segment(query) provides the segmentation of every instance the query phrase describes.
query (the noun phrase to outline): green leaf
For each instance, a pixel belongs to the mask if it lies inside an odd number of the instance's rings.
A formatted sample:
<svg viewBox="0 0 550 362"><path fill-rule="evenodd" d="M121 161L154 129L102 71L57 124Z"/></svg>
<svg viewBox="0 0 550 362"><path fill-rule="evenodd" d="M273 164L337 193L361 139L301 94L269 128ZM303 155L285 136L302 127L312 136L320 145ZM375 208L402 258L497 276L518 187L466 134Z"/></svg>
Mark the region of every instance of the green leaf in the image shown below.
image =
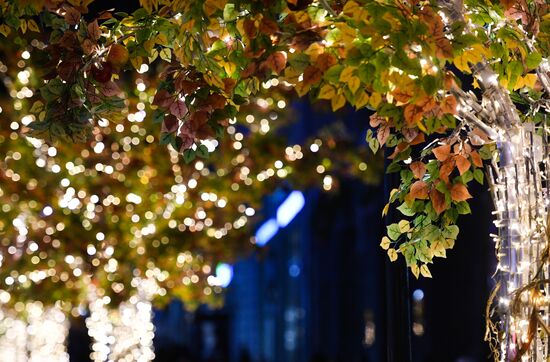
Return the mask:
<svg viewBox="0 0 550 362"><path fill-rule="evenodd" d="M542 60L542 56L540 53L536 52L532 52L528 54L525 60L526 62L526 66L531 69L538 67L538 66Z"/></svg>
<svg viewBox="0 0 550 362"><path fill-rule="evenodd" d="M380 146L379 141L375 138L373 133L372 130L369 129L367 132L366 139L369 145L369 147L372 151L375 154L378 150Z"/></svg>
<svg viewBox="0 0 550 362"><path fill-rule="evenodd" d="M425 91L428 95L431 95L435 93L438 89L438 81L436 77L429 75L427 75L422 78L422 86Z"/></svg>
<svg viewBox="0 0 550 362"><path fill-rule="evenodd" d="M483 185L484 181L484 175L482 170L480 169L475 169L473 175L474 179L480 184Z"/></svg>
<svg viewBox="0 0 550 362"><path fill-rule="evenodd" d="M162 123L165 117L165 113L164 111L160 109L156 109L153 113L153 117L152 115L153 120L153 124L158 124Z"/></svg>
<svg viewBox="0 0 550 362"><path fill-rule="evenodd" d="M387 233L390 239L395 240L393 241L397 240L402 233L401 232L398 224L396 223L394 223L387 226Z"/></svg>
<svg viewBox="0 0 550 362"><path fill-rule="evenodd" d="M225 22L230 22L236 20L236 19L238 16L238 14L235 8L235 4L231 4L229 3L225 5L223 13L223 18Z"/></svg>
<svg viewBox="0 0 550 362"><path fill-rule="evenodd" d="M462 201L456 204L456 208L459 214L470 214L471 212L470 206L469 206L468 202L464 201Z"/></svg>
<svg viewBox="0 0 550 362"><path fill-rule="evenodd" d="M459 231L459 227L456 225L449 225L445 227L445 228L442 232L442 236L447 239L453 239L453 240L457 238Z"/></svg>
<svg viewBox="0 0 550 362"><path fill-rule="evenodd" d="M201 158L205 159L209 158L210 154L207 147L204 145L202 144L198 146L196 152L197 156L201 157Z"/></svg>
<svg viewBox="0 0 550 362"><path fill-rule="evenodd" d="M188 149L184 151L183 156L184 162L187 164L194 160L196 156L196 155L195 151L191 149Z"/></svg>
<svg viewBox="0 0 550 362"><path fill-rule="evenodd" d="M160 138L160 144L163 145L167 145L172 143L172 139L176 136L172 133L161 133Z"/></svg>
<svg viewBox="0 0 550 362"><path fill-rule="evenodd" d="M413 216L417 213L409 207L406 203L402 203L397 209L398 210L404 215L407 216Z"/></svg>

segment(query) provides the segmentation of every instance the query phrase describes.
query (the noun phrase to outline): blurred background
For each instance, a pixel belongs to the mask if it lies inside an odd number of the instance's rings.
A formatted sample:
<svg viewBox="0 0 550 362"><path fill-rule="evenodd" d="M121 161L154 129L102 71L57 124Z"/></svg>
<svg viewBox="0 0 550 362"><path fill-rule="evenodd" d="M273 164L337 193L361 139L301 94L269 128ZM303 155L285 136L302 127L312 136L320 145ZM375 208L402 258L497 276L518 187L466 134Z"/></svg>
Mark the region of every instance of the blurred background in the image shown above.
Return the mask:
<svg viewBox="0 0 550 362"><path fill-rule="evenodd" d="M186 362L339 362L394 361L474 362L489 360L489 349L483 340L485 332L485 303L492 285L491 274L494 270L494 247L488 235L493 232L491 199L483 186L474 186L471 204L472 214L461 217L459 225L461 231L454 247L444 260L439 260L430 266L433 278L417 280L409 275L402 258L391 264L379 244L387 224L395 222L397 217L391 213L384 219L380 216L391 189L400 183L396 176L387 176L379 182L368 182L342 171L336 178L325 177L321 186L305 186L298 190L285 183L266 193L253 229L255 245L232 262L216 264L216 275L220 286L226 287L223 306L189 306L176 298L154 312L155 335L154 339L155 361ZM291 102L288 108L295 121L276 131L289 145L301 144L328 129L353 145L366 146L365 138L370 114L346 109L335 116L327 105L311 105L306 99ZM90 340L83 317L71 319L68 342L70 361L90 361ZM89 12L94 13L116 5L117 10L131 12L138 2L121 2L95 1Z"/></svg>

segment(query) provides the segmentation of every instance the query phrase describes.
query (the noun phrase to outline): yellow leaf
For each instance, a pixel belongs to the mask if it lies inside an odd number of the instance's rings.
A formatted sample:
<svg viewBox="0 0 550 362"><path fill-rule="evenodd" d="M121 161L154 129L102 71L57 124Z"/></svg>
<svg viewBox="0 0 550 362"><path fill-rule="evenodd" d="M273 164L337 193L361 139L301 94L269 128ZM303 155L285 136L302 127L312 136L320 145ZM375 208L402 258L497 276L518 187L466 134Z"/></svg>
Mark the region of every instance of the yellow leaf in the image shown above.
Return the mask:
<svg viewBox="0 0 550 362"><path fill-rule="evenodd" d="M384 207L382 211L382 215L383 217L386 216L389 210L389 206L390 206L388 202Z"/></svg>
<svg viewBox="0 0 550 362"><path fill-rule="evenodd" d="M393 248L389 248L387 251L387 253L391 262L395 261L396 260L398 256L396 250Z"/></svg>
<svg viewBox="0 0 550 362"><path fill-rule="evenodd" d="M346 101L344 95L340 93L341 94L338 94L331 99L331 102L332 110L335 111L343 107L344 106Z"/></svg>
<svg viewBox="0 0 550 362"><path fill-rule="evenodd" d="M428 278L432 278L431 272L426 264L423 264L420 268L420 272L422 275L423 276Z"/></svg>
<svg viewBox="0 0 550 362"><path fill-rule="evenodd" d="M359 4L354 1L347 1L343 9L343 13L346 15L351 16L353 16L356 11L359 10Z"/></svg>
<svg viewBox="0 0 550 362"><path fill-rule="evenodd" d="M355 71L355 67L348 67L344 68L340 75L339 80L344 83L348 83L351 78L352 76L353 78L353 72Z"/></svg>
<svg viewBox="0 0 550 362"><path fill-rule="evenodd" d="M347 83L350 90L354 93L358 90L361 84L361 82L359 78L355 76L352 76Z"/></svg>
<svg viewBox="0 0 550 362"><path fill-rule="evenodd" d="M213 85L219 88L223 89L225 86L225 85L222 80L219 76L211 72L206 74L205 73L204 78L205 80L208 84Z"/></svg>
<svg viewBox="0 0 550 362"><path fill-rule="evenodd" d="M379 93L375 92L373 92L370 96L369 101L370 104L373 108L377 108L380 103L381 103L382 99L381 95Z"/></svg>
<svg viewBox="0 0 550 362"><path fill-rule="evenodd" d="M391 190L390 193L390 201L394 195L398 192L399 192L399 189L397 188L395 188Z"/></svg>
<svg viewBox="0 0 550 362"><path fill-rule="evenodd" d="M157 58L159 55L159 53L157 49L153 49L150 53L149 57L148 58L149 63L153 63Z"/></svg>
<svg viewBox="0 0 550 362"><path fill-rule="evenodd" d="M446 252L445 247L443 241L439 240L435 240L430 246L431 249L434 256L444 258L446 258Z"/></svg>
<svg viewBox="0 0 550 362"><path fill-rule="evenodd" d="M352 28L345 23L340 23L336 26L339 28L341 38L344 44L348 45L352 43L356 38L356 29Z"/></svg>
<svg viewBox="0 0 550 362"><path fill-rule="evenodd" d="M223 66L228 76L230 76L235 72L237 68L235 64L236 63L230 62L224 62Z"/></svg>
<svg viewBox="0 0 550 362"><path fill-rule="evenodd" d="M305 95L310 89L311 88L311 84L301 82L297 84L294 89L296 90L297 94L301 97Z"/></svg>
<svg viewBox="0 0 550 362"><path fill-rule="evenodd" d="M386 236L384 236L381 241L380 245L384 250L388 250L389 247L391 243L390 239Z"/></svg>
<svg viewBox="0 0 550 362"><path fill-rule="evenodd" d="M139 1L142 8L143 7L148 13L152 13L154 7L156 9L158 5L156 0L141 0Z"/></svg>
<svg viewBox="0 0 550 362"><path fill-rule="evenodd" d="M356 109L358 109L362 108L367 105L369 101L369 97L367 93L365 92L360 92L358 96L356 98L355 105Z"/></svg>
<svg viewBox="0 0 550 362"><path fill-rule="evenodd" d="M405 220L400 220L398 224L400 232L403 233L405 233L409 231L410 229L410 225L409 221Z"/></svg>
<svg viewBox="0 0 550 362"><path fill-rule="evenodd" d="M536 74L533 74L529 73L531 74L526 74L523 78L524 86L533 89L537 80L538 79Z"/></svg>
<svg viewBox="0 0 550 362"><path fill-rule="evenodd" d="M204 8L205 12L208 16L212 15L216 10L223 10L225 6L226 1L224 0L206 0L204 4Z"/></svg>
<svg viewBox="0 0 550 362"><path fill-rule="evenodd" d="M172 57L171 50L168 48L163 48L160 52L159 54L161 59L169 63L171 62L171 55Z"/></svg>
<svg viewBox="0 0 550 362"><path fill-rule="evenodd" d="M163 33L159 33L156 38L154 43L165 46L168 45L168 41L167 36Z"/></svg>
<svg viewBox="0 0 550 362"><path fill-rule="evenodd" d="M27 24L30 31L36 32L40 32L40 30L36 22L32 19L30 19Z"/></svg>
<svg viewBox="0 0 550 362"><path fill-rule="evenodd" d="M318 98L320 99L324 99L329 100L333 98L336 94L335 88L330 85L326 84L320 90Z"/></svg>
<svg viewBox="0 0 550 362"><path fill-rule="evenodd" d="M301 73L297 71L293 68L291 67L287 67L284 71L284 77L282 80L292 84L295 84L299 82L299 78L301 74Z"/></svg>
<svg viewBox="0 0 550 362"><path fill-rule="evenodd" d="M452 249L454 246L455 241L452 239L445 239L444 243L443 241L442 243L446 250L447 249Z"/></svg>
<svg viewBox="0 0 550 362"><path fill-rule="evenodd" d="M11 29L5 24L1 24L0 27L0 33L6 37L8 36L11 31Z"/></svg>
<svg viewBox="0 0 550 362"><path fill-rule="evenodd" d="M303 52L310 57L312 62L315 62L320 54L324 53L324 46L317 42L316 42L312 44Z"/></svg>
<svg viewBox="0 0 550 362"><path fill-rule="evenodd" d="M136 70L138 70L140 69L142 64L143 64L143 58L141 57L132 57L130 60L132 65L133 65Z"/></svg>
<svg viewBox="0 0 550 362"><path fill-rule="evenodd" d="M20 28L23 34L25 34L27 29L27 23L24 19L20 19Z"/></svg>
<svg viewBox="0 0 550 362"><path fill-rule="evenodd" d="M414 264L410 266L412 272L414 276L418 279L420 271L420 270L417 264Z"/></svg>

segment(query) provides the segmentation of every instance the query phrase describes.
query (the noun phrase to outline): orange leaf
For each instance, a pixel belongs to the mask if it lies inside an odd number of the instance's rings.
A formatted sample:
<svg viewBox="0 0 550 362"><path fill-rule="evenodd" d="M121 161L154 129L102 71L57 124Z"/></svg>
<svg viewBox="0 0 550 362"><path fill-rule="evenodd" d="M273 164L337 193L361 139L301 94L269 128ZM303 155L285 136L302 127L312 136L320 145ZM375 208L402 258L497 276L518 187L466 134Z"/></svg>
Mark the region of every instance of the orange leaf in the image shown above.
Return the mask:
<svg viewBox="0 0 550 362"><path fill-rule="evenodd" d="M433 153L437 159L438 160L443 162L444 161L448 159L450 155L451 147L451 146L446 144L441 146L437 147L432 150Z"/></svg>
<svg viewBox="0 0 550 362"><path fill-rule="evenodd" d="M476 151L472 151L470 154L471 160L473 164L477 167L481 167L483 166L483 162L478 152Z"/></svg>
<svg viewBox="0 0 550 362"><path fill-rule="evenodd" d="M456 165L459 171L460 175L461 175L467 171L468 171L471 165L471 162L465 157L461 155L457 155L456 158Z"/></svg>
<svg viewBox="0 0 550 362"><path fill-rule="evenodd" d="M441 104L441 109L444 113L453 114L453 115L457 114L457 101L455 97L451 95L447 96L446 96L444 100Z"/></svg>
<svg viewBox="0 0 550 362"><path fill-rule="evenodd" d="M451 174L455 167L455 161L453 158L449 158L447 161L443 162L443 163L440 168L439 176L443 181L448 182L449 180L449 175Z"/></svg>
<svg viewBox="0 0 550 362"><path fill-rule="evenodd" d="M324 71L337 63L336 58L332 55L327 53L323 53L318 56L316 62L316 66L322 71Z"/></svg>
<svg viewBox="0 0 550 362"><path fill-rule="evenodd" d="M286 58L285 54L282 52L275 52L268 57L265 62L274 72L278 74L285 68L287 59Z"/></svg>
<svg viewBox="0 0 550 362"><path fill-rule="evenodd" d="M472 198L465 185L461 183L456 183L458 184L453 185L451 189L451 196L452 200L457 202L464 201L468 199Z"/></svg>
<svg viewBox="0 0 550 362"><path fill-rule="evenodd" d="M445 196L444 194L435 189L433 189L430 193L430 198L434 209L438 215L445 211L448 207L446 203Z"/></svg>
<svg viewBox="0 0 550 362"><path fill-rule="evenodd" d="M414 176L419 179L422 179L426 172L426 168L425 164L420 161L416 161L412 163L411 162L410 168L412 171Z"/></svg>
<svg viewBox="0 0 550 362"><path fill-rule="evenodd" d="M426 182L422 181L418 180L420 181L417 181L411 185L409 193L406 197L408 201L413 201L416 199L427 199L428 197L428 185Z"/></svg>

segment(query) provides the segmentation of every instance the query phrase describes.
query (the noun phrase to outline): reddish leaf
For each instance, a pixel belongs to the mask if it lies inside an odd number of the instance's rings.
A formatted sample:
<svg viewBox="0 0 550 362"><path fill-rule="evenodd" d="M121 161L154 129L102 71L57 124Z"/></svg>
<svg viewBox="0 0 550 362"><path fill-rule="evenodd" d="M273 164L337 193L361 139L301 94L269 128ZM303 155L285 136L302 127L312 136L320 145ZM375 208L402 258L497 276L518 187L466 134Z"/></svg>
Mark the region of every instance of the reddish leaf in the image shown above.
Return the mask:
<svg viewBox="0 0 550 362"><path fill-rule="evenodd" d="M107 81L109 82L104 83L103 87L101 91L103 95L109 97L113 96L118 95L121 91L117 84L116 83L112 81Z"/></svg>
<svg viewBox="0 0 550 362"><path fill-rule="evenodd" d="M420 144L425 142L425 137L424 133L418 133L418 135L411 141L409 143L411 146L414 145Z"/></svg>
<svg viewBox="0 0 550 362"><path fill-rule="evenodd" d="M205 103L205 105L209 105L210 106L214 109L223 109L225 106L227 101L225 97L220 94L216 93L209 95Z"/></svg>
<svg viewBox="0 0 550 362"><path fill-rule="evenodd" d="M303 81L304 85L311 85L316 83L320 81L321 79L321 72L319 68L309 65L305 70L303 74Z"/></svg>
<svg viewBox="0 0 550 362"><path fill-rule="evenodd" d="M436 189L432 189L430 193L430 198L434 209L438 215L440 214L448 208L447 203L446 205L445 195L437 190Z"/></svg>
<svg viewBox="0 0 550 362"><path fill-rule="evenodd" d="M178 128L179 122L176 116L170 114L165 117L163 123L162 122L161 132L166 133L170 133L175 132Z"/></svg>
<svg viewBox="0 0 550 362"><path fill-rule="evenodd" d="M276 52L268 56L268 57L265 61L266 65L276 73L278 74L285 68L287 59L286 60L286 55L282 52Z"/></svg>
<svg viewBox="0 0 550 362"><path fill-rule="evenodd" d="M390 159L394 159L397 155L405 150L410 146L409 144L405 142L401 142L395 147L394 151L391 155L386 158Z"/></svg>
<svg viewBox="0 0 550 362"><path fill-rule="evenodd" d="M450 155L451 147L451 146L446 144L441 146L437 147L432 150L433 153L437 159L438 160L443 162L444 161L448 159Z"/></svg>
<svg viewBox="0 0 550 362"><path fill-rule="evenodd" d="M247 78L249 77L256 72L257 65L255 64L257 63L249 63L247 67L241 72L241 78Z"/></svg>
<svg viewBox="0 0 550 362"><path fill-rule="evenodd" d="M420 161L416 161L412 163L411 162L410 168L412 171L414 176L419 179L422 179L426 172L426 167L424 163Z"/></svg>
<svg viewBox="0 0 550 362"><path fill-rule="evenodd" d="M418 133L418 129L414 128L402 128L401 132L407 141L407 142L411 142L412 141L417 137Z"/></svg>
<svg viewBox="0 0 550 362"><path fill-rule="evenodd" d="M165 89L161 89L156 92L156 93L153 100L153 105L157 105L157 106L165 108L169 108L174 101L174 97L167 91Z"/></svg>
<svg viewBox="0 0 550 362"><path fill-rule="evenodd" d="M260 32L263 34L267 35L271 35L275 33L279 30L277 23L273 20L266 17L264 17L261 22L260 25Z"/></svg>
<svg viewBox="0 0 550 362"><path fill-rule="evenodd" d="M249 19L245 19L243 23L243 27L245 34L249 39L253 39L256 35L256 28L255 23L253 20Z"/></svg>
<svg viewBox="0 0 550 362"><path fill-rule="evenodd" d="M316 62L316 66L323 72L327 70L327 69L336 64L337 61L335 57L331 54L327 53L323 53L318 56Z"/></svg>
<svg viewBox="0 0 550 362"><path fill-rule="evenodd" d="M452 186L451 191L451 196L452 200L457 202L464 201L468 199L472 198L465 185L461 183L457 183Z"/></svg>
<svg viewBox="0 0 550 362"><path fill-rule="evenodd" d="M236 80L231 78L225 78L223 79L224 87L224 92L228 94L232 93L233 90L236 84Z"/></svg>
<svg viewBox="0 0 550 362"><path fill-rule="evenodd" d="M99 27L98 22L97 20L92 21L94 22L89 23L87 27L88 33L89 38L93 40L98 40L101 35L101 31Z"/></svg>
<svg viewBox="0 0 550 362"><path fill-rule="evenodd" d="M425 182L420 180L415 182L411 185L409 193L406 197L408 201L413 201L416 199L427 199L428 197L428 184Z"/></svg>
<svg viewBox="0 0 550 362"><path fill-rule="evenodd" d="M376 113L375 113L370 116L369 123L371 127L378 127L381 123L386 122L386 121L385 117L380 116Z"/></svg>
<svg viewBox="0 0 550 362"><path fill-rule="evenodd" d="M199 86L197 83L184 78L185 77L181 76L176 79L175 86L177 91L182 93L183 95L187 95L193 93Z"/></svg>
<svg viewBox="0 0 550 362"><path fill-rule="evenodd" d="M64 17L66 22L70 25L75 25L79 23L81 17L81 13L76 9L72 7L68 7L67 9Z"/></svg>
<svg viewBox="0 0 550 362"><path fill-rule="evenodd" d="M467 170L468 171L471 165L470 161L465 157L459 154L460 155L457 155L455 159L456 161L456 165L459 171L460 175L464 174Z"/></svg>
<svg viewBox="0 0 550 362"><path fill-rule="evenodd" d="M380 144L380 146L383 146L387 140L390 134L390 126L386 123L385 123L381 125L380 126L377 131L377 138Z"/></svg>
<svg viewBox="0 0 550 362"><path fill-rule="evenodd" d="M182 118L187 114L188 110L186 105L184 101L180 99L179 99L171 104L169 109L171 114L178 118Z"/></svg>

